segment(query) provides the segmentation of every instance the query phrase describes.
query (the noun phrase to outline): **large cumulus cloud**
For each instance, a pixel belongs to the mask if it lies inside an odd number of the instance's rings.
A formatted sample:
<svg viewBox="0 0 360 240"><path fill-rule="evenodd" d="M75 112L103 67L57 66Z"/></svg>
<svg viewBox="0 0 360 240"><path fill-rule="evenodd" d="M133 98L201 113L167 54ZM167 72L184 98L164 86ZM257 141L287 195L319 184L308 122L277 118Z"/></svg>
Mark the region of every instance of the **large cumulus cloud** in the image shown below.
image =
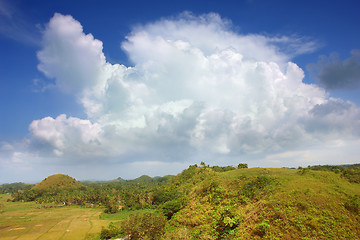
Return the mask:
<svg viewBox="0 0 360 240"><path fill-rule="evenodd" d="M158 161L178 161L205 154L214 158L223 156L236 158L245 154L271 154L304 147L310 144L321 144L338 139L358 139L360 131L360 111L354 103L328 98L326 91L318 86L302 82L305 73L295 63L289 62L294 55L311 51L315 48L313 42L304 42L299 38L284 36L275 38L256 34L244 35L232 30L232 24L215 13L197 16L187 13L174 18L166 19L134 28L120 46L126 52L133 65L127 66L107 62L102 51L102 42L83 32L81 24L70 16L55 14L44 31L42 50L38 51L39 68L47 77L55 79L56 86L61 90L77 97L88 119L82 119L61 115L55 118L47 117L32 122L30 126L31 136L30 140L38 151L44 151L57 157L68 156L86 159L91 156L99 156L103 159L110 158L121 162L127 159Z"/></svg>

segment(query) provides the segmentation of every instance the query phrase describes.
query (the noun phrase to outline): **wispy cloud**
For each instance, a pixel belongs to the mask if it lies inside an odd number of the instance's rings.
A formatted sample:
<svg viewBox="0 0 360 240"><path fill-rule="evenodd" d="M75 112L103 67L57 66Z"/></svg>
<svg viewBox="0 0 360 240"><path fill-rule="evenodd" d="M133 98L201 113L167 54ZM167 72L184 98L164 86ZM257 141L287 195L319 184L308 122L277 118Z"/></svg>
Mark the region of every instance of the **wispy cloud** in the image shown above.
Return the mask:
<svg viewBox="0 0 360 240"><path fill-rule="evenodd" d="M5 0L0 0L0 15L11 19L12 17L12 12L11 8Z"/></svg>
<svg viewBox="0 0 360 240"><path fill-rule="evenodd" d="M8 1L4 0L0 0L0 35L14 40L25 44L36 45L40 45L40 32L36 25L29 22L21 11L15 7Z"/></svg>
<svg viewBox="0 0 360 240"><path fill-rule="evenodd" d="M271 43L276 44L279 49L282 52L286 53L288 56L293 57L304 54L311 53L318 49L320 45L317 41L313 40L312 40L308 37L301 37L295 35L293 36L286 36L274 37L270 38Z"/></svg>

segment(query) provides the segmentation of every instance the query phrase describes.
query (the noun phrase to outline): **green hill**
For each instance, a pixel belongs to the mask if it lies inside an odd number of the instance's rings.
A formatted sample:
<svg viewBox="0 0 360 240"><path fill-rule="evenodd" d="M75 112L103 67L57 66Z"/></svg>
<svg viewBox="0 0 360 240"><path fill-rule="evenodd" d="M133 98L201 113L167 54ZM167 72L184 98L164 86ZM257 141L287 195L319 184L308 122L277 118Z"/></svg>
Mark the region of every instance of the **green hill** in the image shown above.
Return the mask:
<svg viewBox="0 0 360 240"><path fill-rule="evenodd" d="M53 189L62 190L77 189L83 186L83 184L79 182L75 179L67 175L61 174L56 174L50 176L46 178L42 181L34 186L32 189L35 190L40 191L55 190Z"/></svg>
<svg viewBox="0 0 360 240"><path fill-rule="evenodd" d="M135 179L131 180L129 180L130 182L145 183L151 183L155 181L156 180L151 177L147 175L143 175Z"/></svg>
<svg viewBox="0 0 360 240"><path fill-rule="evenodd" d="M167 175L162 177L158 176L154 177L151 177L147 175L143 175L139 177L134 179L126 180L120 177L114 180L112 180L112 182L125 183L159 183L167 181L171 179L175 175Z"/></svg>
<svg viewBox="0 0 360 240"><path fill-rule="evenodd" d="M156 197L159 205L169 220L166 227L168 236L179 236L186 233L193 239L255 239L259 238L270 239L360 239L360 184L351 183L339 174L327 171L322 171L287 169L267 169L261 168L239 169L222 172L216 172L209 167L191 166L158 190Z"/></svg>
<svg viewBox="0 0 360 240"><path fill-rule="evenodd" d="M126 180L120 177L119 177L113 181L122 182L126 182Z"/></svg>

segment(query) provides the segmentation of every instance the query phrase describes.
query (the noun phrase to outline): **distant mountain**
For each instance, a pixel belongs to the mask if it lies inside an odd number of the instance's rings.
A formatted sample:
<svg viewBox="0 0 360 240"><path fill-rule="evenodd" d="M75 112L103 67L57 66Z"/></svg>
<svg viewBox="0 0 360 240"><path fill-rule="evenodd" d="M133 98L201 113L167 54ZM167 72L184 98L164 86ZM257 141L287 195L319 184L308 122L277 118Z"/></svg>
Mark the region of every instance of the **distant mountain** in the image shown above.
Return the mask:
<svg viewBox="0 0 360 240"><path fill-rule="evenodd" d="M143 175L133 180L130 181L136 182L140 182L138 183L142 182L142 183L146 182L151 183L149 182L153 182L156 180L151 177L147 175Z"/></svg>
<svg viewBox="0 0 360 240"><path fill-rule="evenodd" d="M115 181L121 182L125 182L126 180L120 177L118 177Z"/></svg>
<svg viewBox="0 0 360 240"><path fill-rule="evenodd" d="M108 181L102 180L84 180L80 181L80 182L85 185L94 184L99 184L107 182Z"/></svg>
<svg viewBox="0 0 360 240"><path fill-rule="evenodd" d="M154 177L155 180L159 182L164 182L169 180L175 177L174 175L166 175L162 177L158 176Z"/></svg>
<svg viewBox="0 0 360 240"><path fill-rule="evenodd" d="M143 175L135 179L131 180L128 181L130 182L147 183L152 183L157 182L159 183L167 181L174 177L174 175L167 175L162 177L158 176L157 176L153 178L147 175Z"/></svg>

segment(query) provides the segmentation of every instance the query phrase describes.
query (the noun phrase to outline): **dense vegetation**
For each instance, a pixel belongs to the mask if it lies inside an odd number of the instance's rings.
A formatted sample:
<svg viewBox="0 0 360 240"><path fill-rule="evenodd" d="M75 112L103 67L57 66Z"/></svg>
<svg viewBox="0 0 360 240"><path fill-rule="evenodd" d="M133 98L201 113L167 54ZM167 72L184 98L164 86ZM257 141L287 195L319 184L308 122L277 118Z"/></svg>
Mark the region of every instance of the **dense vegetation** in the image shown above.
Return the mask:
<svg viewBox="0 0 360 240"><path fill-rule="evenodd" d="M334 165L325 165L319 166L321 165L313 166L308 166L307 170L308 169L310 170L323 171L331 171L336 173L340 173L342 177L346 178L349 182L358 183L360 183L360 164L355 164L351 165L342 165L338 166Z"/></svg>
<svg viewBox="0 0 360 240"><path fill-rule="evenodd" d="M114 213L122 209L129 209L131 210L149 208L153 208L152 195L155 188L163 182L169 180L172 176L159 177L153 178L145 175L133 180L127 180L129 181L118 179L113 181L98 183L89 182L85 184L79 182L69 176L61 174L57 174L48 177L38 184L30 188L22 189L12 193L13 201L35 201L36 203L53 204L92 206L104 206L107 213Z"/></svg>
<svg viewBox="0 0 360 240"><path fill-rule="evenodd" d="M306 168L290 169L273 169L255 168L247 169L247 164L240 164L236 167L230 166L223 167L215 166L211 167L202 162L200 166L193 165L176 176L169 176L153 178L146 175L134 180L119 179L109 182L81 184L69 176L59 175L49 177L41 183L29 189L22 189L12 194L14 200L35 201L39 203L68 204L76 204L86 206L104 206L106 213L115 215L122 209L121 213L130 212L124 219L116 220L101 232L101 238L106 239L127 236L131 239L293 239L360 239L360 233L360 169L360 165L338 166L310 166Z"/></svg>
<svg viewBox="0 0 360 240"><path fill-rule="evenodd" d="M14 183L4 184L0 185L0 194L10 194L29 189L34 186L34 185L22 183L23 182L18 182Z"/></svg>

